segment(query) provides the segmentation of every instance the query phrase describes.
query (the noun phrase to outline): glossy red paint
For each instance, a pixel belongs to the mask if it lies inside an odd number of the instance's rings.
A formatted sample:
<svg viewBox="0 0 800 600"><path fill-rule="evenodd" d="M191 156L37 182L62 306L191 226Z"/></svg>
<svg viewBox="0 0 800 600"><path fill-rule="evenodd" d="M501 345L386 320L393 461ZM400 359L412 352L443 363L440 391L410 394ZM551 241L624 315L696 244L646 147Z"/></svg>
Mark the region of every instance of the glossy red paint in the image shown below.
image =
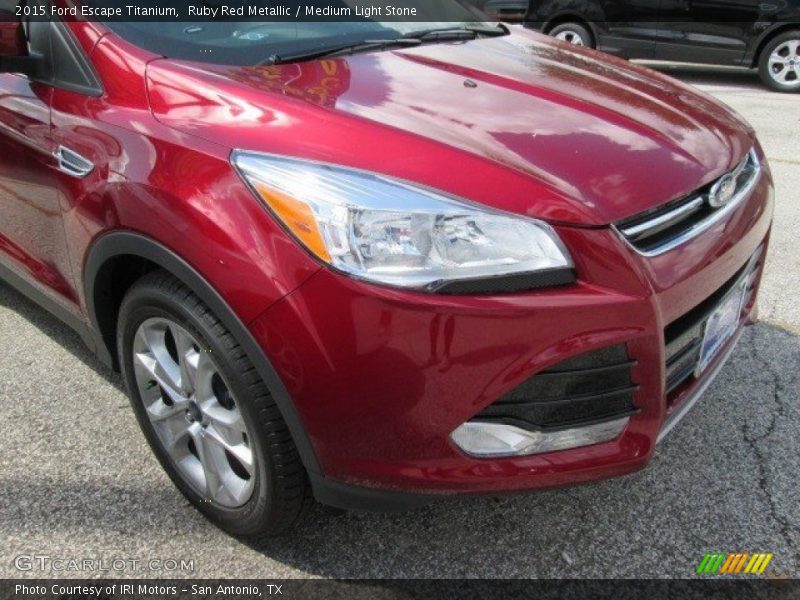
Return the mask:
<svg viewBox="0 0 800 600"><path fill-rule="evenodd" d="M659 292L646 272L654 267L635 257L609 229L562 228L557 231L579 260L580 284L568 289L490 297L446 298L368 287L323 270L287 298L271 308L251 326L281 374L301 414L326 472L336 479L363 486L388 487L431 493L515 490L554 486L622 474L642 467L651 455L666 412L664 381L664 326L673 320L675 300L671 289ZM623 435L613 442L539 456L490 460L468 458L449 441L449 432L537 372L569 357L624 341L637 364L632 377L640 387L635 403L640 409ZM695 305L707 297L709 284L718 287L741 267L768 235L772 209L771 193L766 183L729 227L742 236L731 246L723 236L716 241L717 261L696 264L683 275L681 304ZM672 268L655 269L656 278L671 276ZM704 240L686 252L691 253L708 249ZM677 405L702 381L684 389Z"/></svg>
<svg viewBox="0 0 800 600"><path fill-rule="evenodd" d="M121 229L135 231L160 242L181 256L206 277L216 290L225 290L225 299L245 323L296 287L319 268L265 212L229 165L230 149L191 136L158 123L149 110L144 74L150 55L120 40L105 36L92 45L91 60L103 79L104 95L96 97L62 89L52 91L52 144L65 144L95 163L95 170L87 177L79 180L57 171L65 228L70 239L73 271L76 275L74 294L82 298L81 310L87 309L81 277L85 260L93 241L104 233ZM91 44L93 28L88 28L88 35L79 37L86 47Z"/></svg>
<svg viewBox="0 0 800 600"><path fill-rule="evenodd" d="M514 35L471 43L438 44L401 51L359 54L352 57L282 66L232 67L161 61L151 63L147 72L153 112L160 121L184 131L228 145L349 165L419 182L501 209L566 223L606 225L692 191L728 171L752 145L752 131L742 120L710 99L653 72L610 57L599 62L591 51L562 47L534 33L515 31ZM306 127L311 114L324 118L325 127ZM475 89L464 85L467 77L479 84Z"/></svg>
<svg viewBox="0 0 800 600"><path fill-rule="evenodd" d="M743 120L708 97L651 71L520 30L506 37L270 67L248 68L202 65L164 59L135 47L94 23L69 23L70 30L96 70L104 89L97 95L44 86L17 75L0 73L0 261L92 328L84 279L87 257L98 240L115 231L134 231L169 248L198 271L251 330L294 401L324 476L359 486L439 493L517 490L582 482L626 473L646 465L666 413L663 328L723 285L767 238L773 209L768 171L751 197L717 228L658 258L646 259L627 246L608 224L687 194L732 168L757 141ZM437 296L368 285L321 267L274 220L233 171L228 158L235 148L314 159L371 170L426 185L499 209L544 219L554 224L575 261L578 284L565 288L492 296ZM448 439L453 429L531 375L570 356L623 341L635 359L636 405L641 409L619 439L604 444L524 458L480 460L464 456ZM52 154L59 145L69 146L96 165L88 176L79 180L59 171Z"/></svg>

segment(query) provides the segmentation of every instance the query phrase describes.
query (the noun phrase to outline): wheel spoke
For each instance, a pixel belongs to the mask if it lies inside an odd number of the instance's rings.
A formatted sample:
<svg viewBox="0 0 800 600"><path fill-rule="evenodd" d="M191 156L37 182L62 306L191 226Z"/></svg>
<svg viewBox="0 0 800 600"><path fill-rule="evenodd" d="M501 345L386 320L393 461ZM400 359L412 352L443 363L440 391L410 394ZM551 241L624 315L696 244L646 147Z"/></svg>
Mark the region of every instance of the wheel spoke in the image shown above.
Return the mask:
<svg viewBox="0 0 800 600"><path fill-rule="evenodd" d="M216 444L223 450L231 454L245 469L251 476L254 474L254 462L252 450L245 443L231 444L219 431L213 424L206 428L206 439L208 443Z"/></svg>
<svg viewBox="0 0 800 600"><path fill-rule="evenodd" d="M213 377L217 372L217 369L212 360L208 352L202 351L196 356L195 380L196 384L195 393L199 400L202 401L213 397L212 381Z"/></svg>
<svg viewBox="0 0 800 600"><path fill-rule="evenodd" d="M154 423L167 451L176 462L181 460L186 456L188 449L185 443L187 438L190 434L190 426L182 414L175 414L171 416Z"/></svg>
<svg viewBox="0 0 800 600"><path fill-rule="evenodd" d="M241 414L237 407L232 410L227 409L222 406L214 399L209 401L202 406L203 412L211 422L233 432L242 433L246 433L247 429Z"/></svg>
<svg viewBox="0 0 800 600"><path fill-rule="evenodd" d="M154 355L147 353L136 353L134 356L135 367L137 366L145 371L150 378L166 393L174 404L178 404L186 401L186 400L179 387L161 362Z"/></svg>
<svg viewBox="0 0 800 600"><path fill-rule="evenodd" d="M198 459L202 467L205 480L206 492L211 500L218 500L221 490L221 484L218 465L214 451L210 446L206 435L201 426L194 422L188 429L189 434L194 442Z"/></svg>
<svg viewBox="0 0 800 600"><path fill-rule="evenodd" d="M157 364L159 375L165 383L174 389L180 389L180 369L170 355L166 345L166 338L167 326L159 324L144 325L141 327L136 336L135 346L137 353L149 353Z"/></svg>
<svg viewBox="0 0 800 600"><path fill-rule="evenodd" d="M194 339L181 327L174 324L170 324L169 329L175 342L180 376L180 387L183 392L187 394L194 393L195 387L197 364L199 354L195 347Z"/></svg>

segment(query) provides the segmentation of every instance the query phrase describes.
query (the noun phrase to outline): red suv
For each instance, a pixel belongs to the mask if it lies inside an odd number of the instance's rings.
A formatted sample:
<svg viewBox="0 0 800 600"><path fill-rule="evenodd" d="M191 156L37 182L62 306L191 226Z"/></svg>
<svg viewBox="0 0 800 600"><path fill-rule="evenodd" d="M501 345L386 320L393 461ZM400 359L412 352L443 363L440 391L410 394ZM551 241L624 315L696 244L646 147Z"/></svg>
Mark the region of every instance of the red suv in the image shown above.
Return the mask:
<svg viewBox="0 0 800 600"><path fill-rule="evenodd" d="M18 21L7 15L0 38L0 274L76 329L104 362L120 368L146 439L178 489L210 519L235 535L259 536L289 527L309 498L343 508L401 508L452 494L505 492L571 484L630 473L646 465L659 441L689 409L719 370L752 313L771 226L774 188L752 128L730 110L700 92L643 68L532 32L479 23L121 23Z"/></svg>

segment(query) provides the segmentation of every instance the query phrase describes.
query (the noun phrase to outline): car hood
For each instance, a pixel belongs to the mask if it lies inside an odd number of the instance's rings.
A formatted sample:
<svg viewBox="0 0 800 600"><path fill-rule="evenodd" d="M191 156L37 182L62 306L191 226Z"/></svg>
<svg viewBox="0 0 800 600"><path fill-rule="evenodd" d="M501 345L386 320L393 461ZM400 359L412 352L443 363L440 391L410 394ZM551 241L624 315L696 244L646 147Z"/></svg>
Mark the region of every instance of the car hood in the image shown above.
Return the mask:
<svg viewBox="0 0 800 600"><path fill-rule="evenodd" d="M599 225L616 221L689 193L733 167L754 143L752 131L736 114L704 94L647 69L589 50L570 46L532 32L518 30L510 36L459 43L446 43L277 66L248 67L207 65L157 59L148 66L148 86L153 113L166 124L234 148L299 156L374 170L433 186L502 209L565 223Z"/></svg>

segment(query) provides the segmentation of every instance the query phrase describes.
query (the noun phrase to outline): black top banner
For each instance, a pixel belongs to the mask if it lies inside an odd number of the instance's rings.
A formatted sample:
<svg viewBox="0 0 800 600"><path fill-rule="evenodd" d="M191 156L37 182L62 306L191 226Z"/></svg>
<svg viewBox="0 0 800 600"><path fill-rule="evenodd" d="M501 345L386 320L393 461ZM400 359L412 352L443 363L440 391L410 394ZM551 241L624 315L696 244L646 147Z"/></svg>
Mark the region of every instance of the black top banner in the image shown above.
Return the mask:
<svg viewBox="0 0 800 600"><path fill-rule="evenodd" d="M41 20L133 22L201 22L240 21L283 22L463 22L496 21L502 13L494 10L488 0L0 0L0 21L27 20ZM798 0L771 3L741 2L698 4L690 12L674 0L645 2L632 9L633 4L624 0L587 0L576 4L575 11L585 20L593 22L618 23L685 21L728 22L800 22L800 9ZM567 2L510 2L518 16L525 14L528 22L546 21L563 13L560 7L575 4Z"/></svg>
<svg viewBox="0 0 800 600"><path fill-rule="evenodd" d="M147 1L123 0L26 0L20 1L0 0L0 7L6 12L5 19L12 17L34 20L62 19L67 21L74 20L133 22L142 21L160 21L197 22L213 21L324 22L331 21L348 22L368 21L465 22L484 21L489 18L475 6L480 3L464 0L198 0L169 0Z"/></svg>

